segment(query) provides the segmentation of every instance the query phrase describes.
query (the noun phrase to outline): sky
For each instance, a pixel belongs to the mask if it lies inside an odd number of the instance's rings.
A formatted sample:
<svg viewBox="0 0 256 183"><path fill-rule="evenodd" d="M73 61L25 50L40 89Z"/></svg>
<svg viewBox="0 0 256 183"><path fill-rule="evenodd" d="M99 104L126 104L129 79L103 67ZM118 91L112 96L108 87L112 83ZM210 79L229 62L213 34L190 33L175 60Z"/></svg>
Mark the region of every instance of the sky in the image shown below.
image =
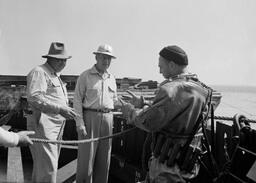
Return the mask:
<svg viewBox="0 0 256 183"><path fill-rule="evenodd" d="M109 70L118 78L128 77L139 78L143 80L155 80L160 82L164 79L159 72L158 63L159 51L164 47L170 45L178 45L186 51L189 61L189 71L197 74L200 80L211 85L223 85L256 86L256 78L255 74L256 64L256 0L181 0L177 1L167 0L0 0L0 75L26 75L32 68L45 62L41 56L47 54L51 43L55 41L65 42L68 53L73 56L68 62L62 74L78 75L87 69L91 68L96 61L92 52L96 51L99 45L108 44L112 46L117 59L113 60Z"/></svg>

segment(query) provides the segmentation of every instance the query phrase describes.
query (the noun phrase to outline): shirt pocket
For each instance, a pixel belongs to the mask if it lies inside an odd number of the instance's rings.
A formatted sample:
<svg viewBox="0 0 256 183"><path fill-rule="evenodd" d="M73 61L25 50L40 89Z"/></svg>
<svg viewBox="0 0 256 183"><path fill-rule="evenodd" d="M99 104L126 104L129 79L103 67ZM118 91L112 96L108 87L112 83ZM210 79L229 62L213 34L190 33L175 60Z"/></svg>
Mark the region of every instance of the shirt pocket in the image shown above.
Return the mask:
<svg viewBox="0 0 256 183"><path fill-rule="evenodd" d="M87 99L91 101L97 98L98 97L98 93L99 93L97 89L91 88L90 88L86 90L86 95Z"/></svg>
<svg viewBox="0 0 256 183"><path fill-rule="evenodd" d="M48 87L47 92L48 94L56 96L63 95L63 93L60 82L59 81L59 80L52 79L48 81Z"/></svg>

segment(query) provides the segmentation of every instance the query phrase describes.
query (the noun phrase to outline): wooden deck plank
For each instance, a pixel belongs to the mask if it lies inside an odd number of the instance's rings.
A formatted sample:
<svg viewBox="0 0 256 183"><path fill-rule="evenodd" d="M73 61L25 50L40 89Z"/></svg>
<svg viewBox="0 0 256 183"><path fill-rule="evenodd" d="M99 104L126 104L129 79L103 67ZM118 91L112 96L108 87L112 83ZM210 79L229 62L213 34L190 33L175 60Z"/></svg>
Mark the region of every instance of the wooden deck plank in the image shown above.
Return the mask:
<svg viewBox="0 0 256 183"><path fill-rule="evenodd" d="M76 174L77 163L77 159L74 160L62 167L63 168L58 169L57 176L57 182L64 182L68 179L75 174Z"/></svg>
<svg viewBox="0 0 256 183"><path fill-rule="evenodd" d="M8 148L8 154L7 171L7 182L23 182L24 180L23 169L21 156L21 152L19 147L11 147L13 148Z"/></svg>

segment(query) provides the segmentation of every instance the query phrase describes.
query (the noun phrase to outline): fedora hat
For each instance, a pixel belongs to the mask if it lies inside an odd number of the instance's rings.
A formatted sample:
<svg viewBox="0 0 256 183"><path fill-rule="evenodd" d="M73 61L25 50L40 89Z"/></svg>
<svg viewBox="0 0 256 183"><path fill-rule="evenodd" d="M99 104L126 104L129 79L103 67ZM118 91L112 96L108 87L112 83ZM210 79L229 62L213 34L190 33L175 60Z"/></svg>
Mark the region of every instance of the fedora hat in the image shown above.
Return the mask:
<svg viewBox="0 0 256 183"><path fill-rule="evenodd" d="M97 51L93 52L93 54L101 54L108 55L115 59L116 58L113 54L113 50L111 46L106 44L102 45L99 46Z"/></svg>
<svg viewBox="0 0 256 183"><path fill-rule="evenodd" d="M50 58L65 59L69 59L73 56L69 56L66 51L64 44L59 42L52 42L48 53L47 55L44 55L41 57L46 58Z"/></svg>

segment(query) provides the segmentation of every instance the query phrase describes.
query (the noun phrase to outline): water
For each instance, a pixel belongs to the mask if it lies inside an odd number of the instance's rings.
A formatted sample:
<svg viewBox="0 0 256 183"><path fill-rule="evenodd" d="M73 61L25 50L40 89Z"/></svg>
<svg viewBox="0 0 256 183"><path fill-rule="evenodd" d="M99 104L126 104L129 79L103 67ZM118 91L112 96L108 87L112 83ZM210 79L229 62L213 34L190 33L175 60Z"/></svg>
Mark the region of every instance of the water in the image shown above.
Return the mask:
<svg viewBox="0 0 256 183"><path fill-rule="evenodd" d="M245 115L245 117L249 119L256 120L256 87L252 87L226 86L215 86L213 88L220 92L222 96L221 102L215 112L216 117L217 116L223 116L232 117L236 114L240 114ZM250 124L255 128L256 128L256 124Z"/></svg>
<svg viewBox="0 0 256 183"><path fill-rule="evenodd" d="M215 112L217 116L218 115L234 116L237 113L245 115L248 118L256 119L256 87L244 87L224 86L215 86L217 87L212 87L221 93L222 97L220 105L218 107Z"/></svg>

